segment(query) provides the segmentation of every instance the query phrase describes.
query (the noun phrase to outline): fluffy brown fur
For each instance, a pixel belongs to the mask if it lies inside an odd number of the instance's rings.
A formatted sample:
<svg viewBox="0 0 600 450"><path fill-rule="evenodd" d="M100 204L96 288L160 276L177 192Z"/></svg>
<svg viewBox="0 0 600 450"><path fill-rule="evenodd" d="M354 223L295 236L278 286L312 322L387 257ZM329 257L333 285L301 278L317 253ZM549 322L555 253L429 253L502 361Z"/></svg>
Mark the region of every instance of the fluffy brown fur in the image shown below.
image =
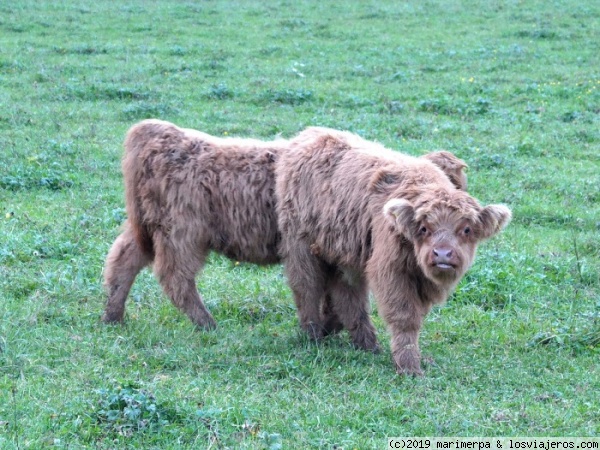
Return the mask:
<svg viewBox="0 0 600 450"><path fill-rule="evenodd" d="M447 152L416 158L394 152L352 134L323 128L309 128L290 142L290 150L282 154L276 168L279 225L282 236L281 250L289 283L297 306L301 325L314 339L347 328L356 347L376 351L378 346L374 328L369 318L367 286L373 291L378 302L378 310L390 329L392 354L399 373L421 374L418 336L424 317L433 305L444 301L472 263L478 242L499 232L510 221L511 211L503 205L482 206L466 192L465 164Z"/></svg>
<svg viewBox="0 0 600 450"><path fill-rule="evenodd" d="M207 255L212 249L238 261L268 264L279 262L278 247L280 239L276 221L274 168L279 155L288 144L284 140L269 142L248 139L218 138L193 130L179 128L170 123L156 120L146 120L132 127L127 134L122 165L124 177L128 218L124 231L115 241L107 257L104 274L108 297L103 320L107 322L118 322L123 320L126 297L136 276L143 267L152 263L155 274L174 305L184 312L200 328L213 328L215 321L204 305L195 285L195 275L203 266Z"/></svg>

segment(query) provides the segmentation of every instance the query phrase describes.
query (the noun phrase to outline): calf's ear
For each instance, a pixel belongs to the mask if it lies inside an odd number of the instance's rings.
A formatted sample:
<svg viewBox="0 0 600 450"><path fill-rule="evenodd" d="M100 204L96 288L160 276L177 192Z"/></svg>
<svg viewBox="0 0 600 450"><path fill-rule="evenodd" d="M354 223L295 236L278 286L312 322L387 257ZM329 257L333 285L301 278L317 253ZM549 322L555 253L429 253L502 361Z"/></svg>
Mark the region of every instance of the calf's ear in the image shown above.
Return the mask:
<svg viewBox="0 0 600 450"><path fill-rule="evenodd" d="M458 189L466 191L467 189L467 176L465 172L466 168L468 167L466 163L450 152L444 150L440 150L423 155L421 158L426 159L430 161L441 169L445 173L448 178L454 185Z"/></svg>
<svg viewBox="0 0 600 450"><path fill-rule="evenodd" d="M512 214L509 208L503 205L488 205L482 209L479 215L479 220L481 227L481 238L484 239L490 238L502 230L510 221L512 217Z"/></svg>
<svg viewBox="0 0 600 450"><path fill-rule="evenodd" d="M386 218L399 232L407 237L411 237L411 232L414 223L415 211L413 205L406 200L402 199L391 199L384 206L383 213Z"/></svg>

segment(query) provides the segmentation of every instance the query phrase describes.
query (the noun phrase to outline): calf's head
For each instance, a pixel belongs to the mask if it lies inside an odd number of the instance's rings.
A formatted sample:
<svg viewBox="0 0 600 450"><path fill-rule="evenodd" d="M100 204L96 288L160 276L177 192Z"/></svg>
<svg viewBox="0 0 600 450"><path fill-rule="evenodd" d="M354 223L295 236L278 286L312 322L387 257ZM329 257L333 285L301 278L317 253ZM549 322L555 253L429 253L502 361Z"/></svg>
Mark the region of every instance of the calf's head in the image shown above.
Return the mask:
<svg viewBox="0 0 600 450"><path fill-rule="evenodd" d="M473 198L461 190L451 191L431 189L421 193L410 201L402 198L393 198L384 205L384 215L392 224L395 231L412 242L417 262L426 277L438 285L449 286L456 284L472 264L478 243L496 234L510 221L511 213L505 205L490 205L483 207Z"/></svg>

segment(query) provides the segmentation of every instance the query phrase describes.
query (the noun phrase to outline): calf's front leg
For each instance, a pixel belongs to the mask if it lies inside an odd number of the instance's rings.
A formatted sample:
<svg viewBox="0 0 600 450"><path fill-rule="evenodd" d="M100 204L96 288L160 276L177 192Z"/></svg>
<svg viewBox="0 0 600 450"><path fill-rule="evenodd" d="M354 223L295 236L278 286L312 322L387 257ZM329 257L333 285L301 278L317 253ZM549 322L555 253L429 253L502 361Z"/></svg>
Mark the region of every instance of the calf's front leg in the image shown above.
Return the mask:
<svg viewBox="0 0 600 450"><path fill-rule="evenodd" d="M399 374L418 376L423 374L420 364L419 333L425 316L429 310L429 304L419 297L418 291L408 276L400 273L388 274L388 276L381 276L381 271L372 277L371 286L377 301L379 314L385 321L391 334L391 352L396 369Z"/></svg>
<svg viewBox="0 0 600 450"><path fill-rule="evenodd" d="M392 355L397 372L400 374L419 376L423 375L420 364L420 351L418 342L420 327L421 324L412 323L396 324L389 327L392 335L391 342L391 349Z"/></svg>

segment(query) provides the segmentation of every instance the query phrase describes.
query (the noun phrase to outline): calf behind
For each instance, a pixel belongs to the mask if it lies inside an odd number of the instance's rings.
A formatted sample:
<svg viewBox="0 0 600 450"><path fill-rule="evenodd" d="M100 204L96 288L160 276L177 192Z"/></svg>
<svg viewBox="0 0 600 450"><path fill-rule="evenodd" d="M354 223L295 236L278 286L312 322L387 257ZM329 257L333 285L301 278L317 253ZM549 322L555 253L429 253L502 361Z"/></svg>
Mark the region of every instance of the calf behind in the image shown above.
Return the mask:
<svg viewBox="0 0 600 450"><path fill-rule="evenodd" d="M108 296L103 321L118 322L123 320L126 298L135 278L142 268L152 263L155 274L174 305L184 312L199 328L213 328L215 321L204 305L195 285L195 275L203 266L208 253L213 250L236 260L264 264L279 262L278 247L280 239L275 212L275 188L274 169L276 161L287 144L284 140L265 142L250 139L218 138L193 130L180 128L170 123L157 120L146 120L129 129L124 145L125 151L122 165L125 184L127 219L124 231L116 240L108 254L104 272Z"/></svg>

